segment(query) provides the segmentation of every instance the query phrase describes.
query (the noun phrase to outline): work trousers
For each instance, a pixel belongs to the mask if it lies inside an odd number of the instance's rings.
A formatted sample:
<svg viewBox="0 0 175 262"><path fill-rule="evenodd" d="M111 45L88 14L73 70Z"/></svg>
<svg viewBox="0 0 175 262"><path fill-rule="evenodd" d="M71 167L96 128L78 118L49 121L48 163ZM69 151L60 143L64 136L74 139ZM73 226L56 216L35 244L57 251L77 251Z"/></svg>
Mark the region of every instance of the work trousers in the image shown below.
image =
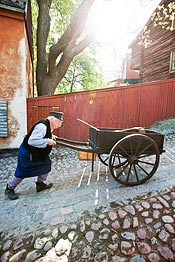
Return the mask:
<svg viewBox="0 0 175 262"><path fill-rule="evenodd" d="M14 189L21 183L24 178L20 178L13 176L12 178L8 183L8 188L13 190ZM49 173L48 173L41 175L37 177L37 181L40 182L44 182L46 180Z"/></svg>

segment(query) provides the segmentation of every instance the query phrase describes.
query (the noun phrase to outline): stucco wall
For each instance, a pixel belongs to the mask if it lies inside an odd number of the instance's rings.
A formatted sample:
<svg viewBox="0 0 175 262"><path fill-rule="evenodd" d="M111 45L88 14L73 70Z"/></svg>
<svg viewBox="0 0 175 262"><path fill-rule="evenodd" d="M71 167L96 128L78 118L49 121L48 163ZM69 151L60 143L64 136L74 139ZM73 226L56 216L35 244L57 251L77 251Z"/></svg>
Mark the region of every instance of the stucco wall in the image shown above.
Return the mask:
<svg viewBox="0 0 175 262"><path fill-rule="evenodd" d="M8 138L0 138L0 149L6 148L7 149L14 148L18 148L23 138L27 131L27 127L26 98L33 96L32 79L32 67L25 28L24 18L24 14L17 13L7 10L0 9L0 99L5 99L8 103Z"/></svg>

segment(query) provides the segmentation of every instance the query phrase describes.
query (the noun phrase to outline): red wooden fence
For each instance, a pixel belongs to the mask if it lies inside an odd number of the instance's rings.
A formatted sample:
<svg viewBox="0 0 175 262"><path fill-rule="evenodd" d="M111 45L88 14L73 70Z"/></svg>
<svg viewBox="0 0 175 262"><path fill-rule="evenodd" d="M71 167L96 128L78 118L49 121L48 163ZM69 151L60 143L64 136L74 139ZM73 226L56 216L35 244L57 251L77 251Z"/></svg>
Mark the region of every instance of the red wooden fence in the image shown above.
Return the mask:
<svg viewBox="0 0 175 262"><path fill-rule="evenodd" d="M50 111L60 111L64 112L64 122L58 133L54 133L60 136L66 138L80 141L89 139L89 127L77 120L79 118L97 127L109 127L124 128L136 126L150 127L156 121L171 117L175 117L175 80L169 80L167 81L162 81L117 88L108 88L96 90L49 96L45 96L34 98L27 98L28 130L32 127L33 124L41 118L46 117Z"/></svg>

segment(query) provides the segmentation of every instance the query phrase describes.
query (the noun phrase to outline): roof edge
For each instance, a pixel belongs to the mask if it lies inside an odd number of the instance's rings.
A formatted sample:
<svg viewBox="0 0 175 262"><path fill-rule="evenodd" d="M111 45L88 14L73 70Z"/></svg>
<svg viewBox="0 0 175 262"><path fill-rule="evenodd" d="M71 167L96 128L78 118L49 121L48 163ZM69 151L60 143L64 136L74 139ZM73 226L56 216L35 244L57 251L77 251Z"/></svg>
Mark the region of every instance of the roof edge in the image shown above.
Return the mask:
<svg viewBox="0 0 175 262"><path fill-rule="evenodd" d="M25 9L24 11L23 9L11 6L3 5L5 4L0 4L0 8L1 8L12 11L20 13L25 13Z"/></svg>

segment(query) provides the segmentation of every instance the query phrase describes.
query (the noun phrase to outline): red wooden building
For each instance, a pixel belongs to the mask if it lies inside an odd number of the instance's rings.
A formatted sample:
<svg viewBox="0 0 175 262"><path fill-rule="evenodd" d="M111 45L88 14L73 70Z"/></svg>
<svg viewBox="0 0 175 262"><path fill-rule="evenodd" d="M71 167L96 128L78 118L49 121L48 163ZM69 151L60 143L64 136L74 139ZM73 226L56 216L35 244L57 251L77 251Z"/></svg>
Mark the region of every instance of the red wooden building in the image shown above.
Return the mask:
<svg viewBox="0 0 175 262"><path fill-rule="evenodd" d="M131 54L130 53L126 54L126 57L123 68L122 77L114 80L108 83L108 87L113 87L127 85L131 84L136 84L140 82L139 76L139 72L140 71L131 69Z"/></svg>
<svg viewBox="0 0 175 262"><path fill-rule="evenodd" d="M175 78L175 20L171 22L174 29L172 30L166 30L166 25L164 29L160 25L154 26L154 21L151 16L144 28L136 38L130 45L129 47L132 50L131 69L140 70L140 82L148 82L160 80L173 79ZM175 1L165 0L161 0L160 6L164 4L165 7ZM158 10L156 9L154 13Z"/></svg>

